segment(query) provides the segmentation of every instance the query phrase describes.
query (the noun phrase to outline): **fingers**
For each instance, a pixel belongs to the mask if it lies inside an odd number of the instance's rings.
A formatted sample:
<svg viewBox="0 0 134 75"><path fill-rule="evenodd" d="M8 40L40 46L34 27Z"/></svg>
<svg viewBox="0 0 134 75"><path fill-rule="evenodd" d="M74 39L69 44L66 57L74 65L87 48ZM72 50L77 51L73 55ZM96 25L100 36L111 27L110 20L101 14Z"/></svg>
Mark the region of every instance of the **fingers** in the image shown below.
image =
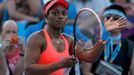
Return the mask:
<svg viewBox="0 0 134 75"><path fill-rule="evenodd" d="M123 17L119 18L117 21L119 24L119 26L127 23L127 19Z"/></svg>
<svg viewBox="0 0 134 75"><path fill-rule="evenodd" d="M117 29L122 28L126 27L127 19L122 17L123 18L120 18L117 22L119 23L118 27L119 28Z"/></svg>
<svg viewBox="0 0 134 75"><path fill-rule="evenodd" d="M74 66L78 61L77 58L73 57L74 56L69 56L67 59L66 63L64 63L65 67L69 68L70 67Z"/></svg>
<svg viewBox="0 0 134 75"><path fill-rule="evenodd" d="M119 22L124 19L126 18L122 17L117 20L115 21Z"/></svg>
<svg viewBox="0 0 134 75"><path fill-rule="evenodd" d="M124 20L123 20L119 22L119 26L126 25L127 21L125 18Z"/></svg>
<svg viewBox="0 0 134 75"><path fill-rule="evenodd" d="M72 63L72 65L76 64L78 62L77 58L73 57L70 58L70 63Z"/></svg>
<svg viewBox="0 0 134 75"><path fill-rule="evenodd" d="M108 31L112 31L118 29L126 27L127 19L123 17L119 18L118 20L114 21L112 17L106 22L108 23L105 23L106 28Z"/></svg>
<svg viewBox="0 0 134 75"><path fill-rule="evenodd" d="M125 23L123 23L119 25L113 30L125 28L126 27Z"/></svg>
<svg viewBox="0 0 134 75"><path fill-rule="evenodd" d="M121 29L126 27L126 25L121 25L123 26L120 26L116 29Z"/></svg>
<svg viewBox="0 0 134 75"><path fill-rule="evenodd" d="M73 57L71 58L70 59L70 63L75 63L73 64L77 63L77 59Z"/></svg>
<svg viewBox="0 0 134 75"><path fill-rule="evenodd" d="M123 17L122 17L117 20L112 23L114 23L113 25L114 31L116 29L120 29L125 27L127 22L127 19Z"/></svg>
<svg viewBox="0 0 134 75"><path fill-rule="evenodd" d="M119 18L117 21L118 23L127 22L127 19L123 17Z"/></svg>

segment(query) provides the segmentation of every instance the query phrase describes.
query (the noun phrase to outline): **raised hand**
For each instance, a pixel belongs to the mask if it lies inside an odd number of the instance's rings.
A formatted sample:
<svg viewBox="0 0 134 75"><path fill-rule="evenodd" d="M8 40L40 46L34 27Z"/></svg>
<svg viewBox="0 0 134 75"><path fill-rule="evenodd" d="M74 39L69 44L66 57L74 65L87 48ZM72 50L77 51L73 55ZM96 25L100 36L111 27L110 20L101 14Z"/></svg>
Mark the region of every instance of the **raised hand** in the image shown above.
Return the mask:
<svg viewBox="0 0 134 75"><path fill-rule="evenodd" d="M2 39L1 46L1 50L4 51L8 51L6 50L10 49L11 44L10 41L10 37L8 35L3 41Z"/></svg>
<svg viewBox="0 0 134 75"><path fill-rule="evenodd" d="M62 68L68 68L72 67L78 62L76 58L72 56L70 56L60 61L62 66L64 67Z"/></svg>
<svg viewBox="0 0 134 75"><path fill-rule="evenodd" d="M122 17L115 21L114 21L112 17L108 20L106 19L103 21L105 22L105 26L106 30L110 32L111 31L118 29L124 28L126 26L127 20L126 18Z"/></svg>

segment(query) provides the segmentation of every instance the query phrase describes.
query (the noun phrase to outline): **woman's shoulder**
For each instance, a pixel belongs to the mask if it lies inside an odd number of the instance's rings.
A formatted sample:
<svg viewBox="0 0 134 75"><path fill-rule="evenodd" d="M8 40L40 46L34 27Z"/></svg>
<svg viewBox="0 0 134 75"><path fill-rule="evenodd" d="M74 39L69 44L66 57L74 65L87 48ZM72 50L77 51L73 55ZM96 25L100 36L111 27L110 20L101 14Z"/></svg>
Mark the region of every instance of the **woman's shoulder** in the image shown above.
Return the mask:
<svg viewBox="0 0 134 75"><path fill-rule="evenodd" d="M30 41L38 42L42 42L43 38L44 40L45 38L43 30L38 30L40 31L37 31L33 33L28 37L27 42Z"/></svg>

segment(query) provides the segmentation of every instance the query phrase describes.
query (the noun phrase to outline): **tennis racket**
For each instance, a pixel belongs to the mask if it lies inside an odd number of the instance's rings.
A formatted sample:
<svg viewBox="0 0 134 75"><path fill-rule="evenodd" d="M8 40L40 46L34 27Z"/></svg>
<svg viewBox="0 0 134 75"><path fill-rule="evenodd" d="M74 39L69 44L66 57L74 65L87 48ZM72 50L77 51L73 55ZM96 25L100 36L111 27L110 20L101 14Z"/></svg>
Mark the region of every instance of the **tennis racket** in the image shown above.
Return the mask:
<svg viewBox="0 0 134 75"><path fill-rule="evenodd" d="M87 8L84 8L80 10L77 15L75 19L74 25L73 28L74 32L73 30L74 42L74 48L75 46L74 54L76 57L76 44L80 45L78 46L80 47L84 50L85 50L89 49L93 47L93 45L95 45L98 41L103 32L102 31L102 24L101 20L97 14L91 9Z"/></svg>

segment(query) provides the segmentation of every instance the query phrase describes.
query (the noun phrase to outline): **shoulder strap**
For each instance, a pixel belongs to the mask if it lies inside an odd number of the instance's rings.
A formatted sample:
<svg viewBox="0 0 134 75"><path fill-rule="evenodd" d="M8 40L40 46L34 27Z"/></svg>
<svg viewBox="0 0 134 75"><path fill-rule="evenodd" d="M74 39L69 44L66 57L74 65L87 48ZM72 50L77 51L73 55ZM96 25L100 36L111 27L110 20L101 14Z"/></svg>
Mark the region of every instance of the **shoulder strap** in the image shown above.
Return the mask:
<svg viewBox="0 0 134 75"><path fill-rule="evenodd" d="M72 55L72 51L70 50L72 50L71 46L73 46L73 42L71 41L70 40L68 37L73 37L67 34L62 33L62 34L66 39L69 46L69 54Z"/></svg>

